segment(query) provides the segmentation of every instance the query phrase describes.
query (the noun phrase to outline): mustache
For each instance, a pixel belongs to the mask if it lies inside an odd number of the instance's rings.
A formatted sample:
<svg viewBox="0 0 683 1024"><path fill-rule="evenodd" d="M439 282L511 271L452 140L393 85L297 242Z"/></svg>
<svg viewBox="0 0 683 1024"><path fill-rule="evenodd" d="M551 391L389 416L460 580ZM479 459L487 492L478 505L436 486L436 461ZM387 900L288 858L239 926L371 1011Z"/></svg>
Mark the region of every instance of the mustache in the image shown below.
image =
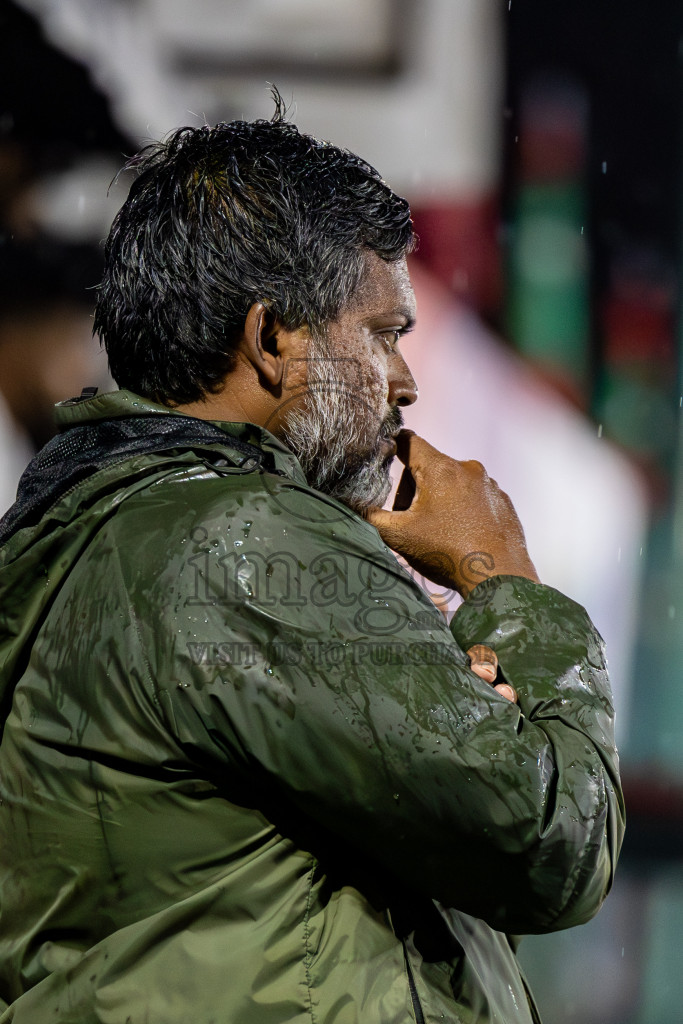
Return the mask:
<svg viewBox="0 0 683 1024"><path fill-rule="evenodd" d="M404 419L402 411L399 406L392 406L388 414L382 421L379 432L379 441L386 440L395 438L404 425Z"/></svg>

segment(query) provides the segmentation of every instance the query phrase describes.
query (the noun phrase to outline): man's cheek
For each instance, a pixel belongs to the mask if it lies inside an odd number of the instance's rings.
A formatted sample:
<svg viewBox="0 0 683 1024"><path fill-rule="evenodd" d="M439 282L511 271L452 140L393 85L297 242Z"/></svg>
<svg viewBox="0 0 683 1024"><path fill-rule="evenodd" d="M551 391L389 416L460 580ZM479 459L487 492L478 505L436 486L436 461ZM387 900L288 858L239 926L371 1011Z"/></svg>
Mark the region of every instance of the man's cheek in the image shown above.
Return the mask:
<svg viewBox="0 0 683 1024"><path fill-rule="evenodd" d="M377 431L383 421L386 413L388 402L388 381L384 368L380 365L369 364L364 379L361 394L367 417L372 420Z"/></svg>

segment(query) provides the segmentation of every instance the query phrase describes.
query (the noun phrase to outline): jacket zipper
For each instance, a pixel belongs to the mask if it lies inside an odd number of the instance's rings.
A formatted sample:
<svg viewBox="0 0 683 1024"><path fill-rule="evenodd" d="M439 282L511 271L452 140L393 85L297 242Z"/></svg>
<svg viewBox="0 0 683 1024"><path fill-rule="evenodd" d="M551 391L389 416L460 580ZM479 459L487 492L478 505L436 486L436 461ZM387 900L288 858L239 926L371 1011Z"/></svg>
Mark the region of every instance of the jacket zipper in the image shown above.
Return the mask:
<svg viewBox="0 0 683 1024"><path fill-rule="evenodd" d="M413 1008L416 1024L425 1024L425 1020L415 983L414 977L408 956L405 940L402 940L404 954L404 958L407 972L409 987Z"/></svg>

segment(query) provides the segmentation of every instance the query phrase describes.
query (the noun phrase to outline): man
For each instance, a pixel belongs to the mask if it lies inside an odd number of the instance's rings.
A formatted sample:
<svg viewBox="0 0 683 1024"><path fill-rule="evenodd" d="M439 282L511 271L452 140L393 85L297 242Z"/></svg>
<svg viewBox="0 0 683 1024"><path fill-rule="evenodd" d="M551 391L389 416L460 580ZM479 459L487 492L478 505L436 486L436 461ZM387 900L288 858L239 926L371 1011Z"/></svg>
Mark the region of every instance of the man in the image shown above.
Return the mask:
<svg viewBox="0 0 683 1024"><path fill-rule="evenodd" d="M35 459L16 505L3 522L1 667L5 724L0 751L0 992L9 1008L0 1021L156 1024L245 1024L468 1021L527 1022L538 1019L515 958L513 934L571 927L595 913L610 885L623 828L610 696L599 639L581 607L538 583L513 507L478 463L456 463L401 427L401 409L416 399L416 386L398 346L416 314L404 257L413 243L408 206L359 158L299 133L278 111L273 121L180 130L139 157L137 180L110 234L96 318L120 392L67 401L58 411L62 434ZM450 628L382 540L422 573L467 597ZM394 454L405 464L394 511L383 511Z"/></svg>

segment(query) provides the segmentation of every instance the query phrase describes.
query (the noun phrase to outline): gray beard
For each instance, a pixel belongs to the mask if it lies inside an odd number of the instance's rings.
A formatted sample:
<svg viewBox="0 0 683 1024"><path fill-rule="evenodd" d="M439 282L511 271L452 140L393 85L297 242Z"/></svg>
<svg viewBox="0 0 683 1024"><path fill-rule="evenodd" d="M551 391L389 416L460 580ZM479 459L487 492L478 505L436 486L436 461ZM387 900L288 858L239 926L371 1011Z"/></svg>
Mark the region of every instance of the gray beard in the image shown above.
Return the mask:
<svg viewBox="0 0 683 1024"><path fill-rule="evenodd" d="M326 357L324 352L320 352L309 361L306 399L301 406L287 415L283 432L285 442L297 457L310 486L338 500L359 514L369 506L383 506L391 489L390 467L394 455L388 455L380 442L396 436L403 422L400 408L396 407L382 420L359 395L357 387L342 376L338 368L344 361Z"/></svg>

